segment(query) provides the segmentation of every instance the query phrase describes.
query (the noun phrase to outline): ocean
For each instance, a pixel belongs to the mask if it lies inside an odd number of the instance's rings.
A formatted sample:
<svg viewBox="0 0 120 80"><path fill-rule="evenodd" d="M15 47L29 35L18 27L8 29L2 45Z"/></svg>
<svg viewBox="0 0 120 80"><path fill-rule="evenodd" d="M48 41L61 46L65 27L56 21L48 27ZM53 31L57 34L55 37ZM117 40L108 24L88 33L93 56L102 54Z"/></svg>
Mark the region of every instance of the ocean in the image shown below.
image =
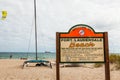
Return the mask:
<svg viewBox="0 0 120 80"><path fill-rule="evenodd" d="M10 55L12 55L12 59L16 59L25 58L32 59L36 59L36 53L34 52L28 52L30 53L24 52L0 52L0 59L9 59L10 57ZM38 52L38 59L55 59L56 57L56 53L54 52L46 53L42 52Z"/></svg>

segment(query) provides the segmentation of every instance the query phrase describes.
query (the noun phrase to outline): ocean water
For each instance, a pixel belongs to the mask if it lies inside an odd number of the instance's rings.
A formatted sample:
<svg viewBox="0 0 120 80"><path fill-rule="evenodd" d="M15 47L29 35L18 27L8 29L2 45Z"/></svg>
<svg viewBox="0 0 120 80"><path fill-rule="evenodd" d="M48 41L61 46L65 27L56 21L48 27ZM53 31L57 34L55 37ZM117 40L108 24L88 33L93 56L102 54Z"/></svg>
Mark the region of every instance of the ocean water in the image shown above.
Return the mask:
<svg viewBox="0 0 120 80"><path fill-rule="evenodd" d="M16 59L25 58L32 59L36 59L36 55L35 52L28 52L30 53L24 52L0 52L0 59L9 59L10 57L10 55L12 55L12 59ZM42 52L38 52L38 59L55 59L56 57L56 53L54 52L46 53Z"/></svg>

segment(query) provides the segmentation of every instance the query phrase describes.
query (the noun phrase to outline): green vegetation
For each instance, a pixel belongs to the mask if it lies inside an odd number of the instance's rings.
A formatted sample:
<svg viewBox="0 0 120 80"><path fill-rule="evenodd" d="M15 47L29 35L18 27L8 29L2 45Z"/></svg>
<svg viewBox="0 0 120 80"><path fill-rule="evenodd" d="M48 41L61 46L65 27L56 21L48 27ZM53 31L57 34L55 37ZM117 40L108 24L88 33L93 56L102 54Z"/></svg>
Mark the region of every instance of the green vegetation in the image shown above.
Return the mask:
<svg viewBox="0 0 120 80"><path fill-rule="evenodd" d="M103 65L103 63L95 63L94 66L96 68L102 67Z"/></svg>
<svg viewBox="0 0 120 80"><path fill-rule="evenodd" d="M120 70L120 54L110 54L109 58L110 62L110 64L113 64L114 66L115 71L116 70ZM103 65L103 63L95 63L94 66L96 68L102 67Z"/></svg>
<svg viewBox="0 0 120 80"><path fill-rule="evenodd" d="M120 69L120 55L118 54L110 54L109 59L111 64L115 64L115 66L116 70Z"/></svg>

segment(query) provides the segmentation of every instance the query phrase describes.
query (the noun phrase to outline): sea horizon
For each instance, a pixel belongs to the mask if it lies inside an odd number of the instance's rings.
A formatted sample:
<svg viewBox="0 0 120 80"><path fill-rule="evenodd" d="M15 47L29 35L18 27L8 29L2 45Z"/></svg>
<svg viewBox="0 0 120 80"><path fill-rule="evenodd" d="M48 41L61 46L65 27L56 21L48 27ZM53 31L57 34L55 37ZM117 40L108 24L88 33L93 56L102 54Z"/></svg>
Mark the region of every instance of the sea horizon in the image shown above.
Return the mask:
<svg viewBox="0 0 120 80"><path fill-rule="evenodd" d="M35 59L36 57L36 52L0 52L0 59L10 59L8 58L17 59L24 58L31 59ZM38 59L55 59L56 57L56 53L54 52L47 52L49 53L41 52L37 52L38 54ZM10 58L10 56L11 56L11 57Z"/></svg>

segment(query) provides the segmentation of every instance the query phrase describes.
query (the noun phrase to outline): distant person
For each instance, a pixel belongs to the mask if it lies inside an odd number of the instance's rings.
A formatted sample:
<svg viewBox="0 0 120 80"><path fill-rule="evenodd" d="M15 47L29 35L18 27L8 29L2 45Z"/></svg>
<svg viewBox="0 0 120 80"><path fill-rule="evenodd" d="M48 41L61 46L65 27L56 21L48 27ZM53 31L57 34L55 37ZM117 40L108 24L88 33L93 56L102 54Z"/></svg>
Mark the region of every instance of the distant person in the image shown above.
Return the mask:
<svg viewBox="0 0 120 80"><path fill-rule="evenodd" d="M10 56L10 60L12 57L12 53Z"/></svg>

